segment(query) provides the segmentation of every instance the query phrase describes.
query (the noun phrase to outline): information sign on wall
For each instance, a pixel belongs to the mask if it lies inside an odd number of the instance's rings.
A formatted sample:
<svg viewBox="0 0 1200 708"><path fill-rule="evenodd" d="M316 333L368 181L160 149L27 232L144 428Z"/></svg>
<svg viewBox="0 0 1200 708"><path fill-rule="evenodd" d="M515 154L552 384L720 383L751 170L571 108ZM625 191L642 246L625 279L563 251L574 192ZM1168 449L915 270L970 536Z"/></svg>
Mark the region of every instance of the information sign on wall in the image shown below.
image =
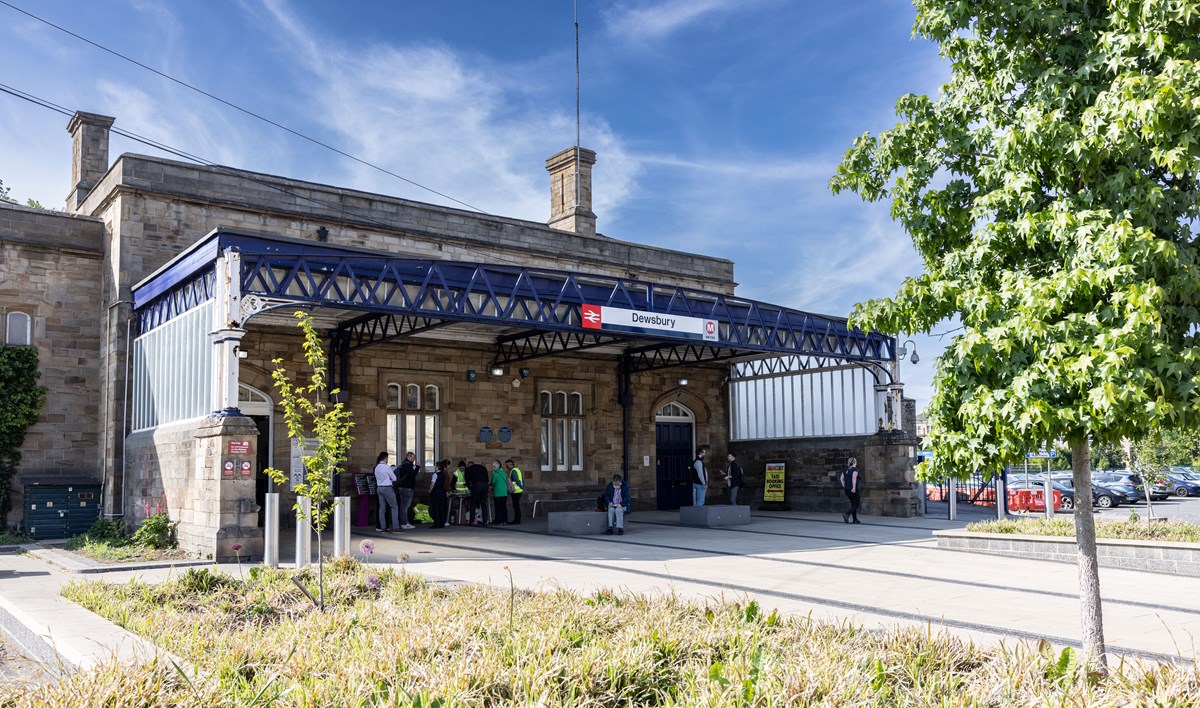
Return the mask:
<svg viewBox="0 0 1200 708"><path fill-rule="evenodd" d="M764 502L781 502L785 501L785 463L782 462L766 463L765 475L764 496Z"/></svg>

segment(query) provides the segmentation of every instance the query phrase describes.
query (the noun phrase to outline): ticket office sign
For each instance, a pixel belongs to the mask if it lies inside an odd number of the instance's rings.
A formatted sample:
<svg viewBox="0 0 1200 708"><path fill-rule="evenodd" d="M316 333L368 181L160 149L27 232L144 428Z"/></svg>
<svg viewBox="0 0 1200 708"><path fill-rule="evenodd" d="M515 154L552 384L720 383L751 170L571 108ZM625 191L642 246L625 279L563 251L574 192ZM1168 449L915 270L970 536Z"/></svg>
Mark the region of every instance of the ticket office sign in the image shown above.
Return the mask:
<svg viewBox="0 0 1200 708"><path fill-rule="evenodd" d="M718 326L716 320L670 314L666 314L596 305L582 304L581 309L581 325L586 330L620 331L647 334L666 335L708 341L718 341Z"/></svg>
<svg viewBox="0 0 1200 708"><path fill-rule="evenodd" d="M782 462L766 463L765 474L764 497L764 502L785 502L785 463Z"/></svg>

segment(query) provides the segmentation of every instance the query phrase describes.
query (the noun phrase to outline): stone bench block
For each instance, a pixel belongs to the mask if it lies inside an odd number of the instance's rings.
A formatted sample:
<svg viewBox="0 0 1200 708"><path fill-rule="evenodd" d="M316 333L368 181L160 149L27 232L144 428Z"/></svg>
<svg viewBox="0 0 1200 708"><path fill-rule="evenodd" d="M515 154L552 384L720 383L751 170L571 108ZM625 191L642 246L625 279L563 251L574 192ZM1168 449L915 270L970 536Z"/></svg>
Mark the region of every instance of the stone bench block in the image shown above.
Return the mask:
<svg viewBox="0 0 1200 708"><path fill-rule="evenodd" d="M707 505L698 507L691 506L680 508L680 523L685 526L708 527L743 525L751 523L751 508L746 505Z"/></svg>
<svg viewBox="0 0 1200 708"><path fill-rule="evenodd" d="M607 528L607 514L603 512L591 511L570 511L566 512L551 512L547 515L548 523L548 533L554 535L582 535L603 533Z"/></svg>

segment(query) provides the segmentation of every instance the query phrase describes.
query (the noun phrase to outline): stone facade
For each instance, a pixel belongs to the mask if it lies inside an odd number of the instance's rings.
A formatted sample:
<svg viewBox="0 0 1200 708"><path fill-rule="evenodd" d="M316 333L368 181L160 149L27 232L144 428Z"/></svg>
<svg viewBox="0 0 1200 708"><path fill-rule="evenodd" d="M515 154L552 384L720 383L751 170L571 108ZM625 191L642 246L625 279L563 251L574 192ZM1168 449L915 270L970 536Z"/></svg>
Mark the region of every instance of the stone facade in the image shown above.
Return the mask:
<svg viewBox="0 0 1200 708"><path fill-rule="evenodd" d="M883 432L867 436L848 436L737 442L731 444L746 475L745 503L759 504L761 498L765 468L768 462L785 462L785 503L794 511L842 512L849 506L841 487L840 476L849 457L857 458L863 486L862 513L870 515L909 517L920 514L920 492L914 472L917 438L902 431L891 433Z"/></svg>
<svg viewBox="0 0 1200 708"><path fill-rule="evenodd" d="M3 250L0 308L34 300L51 403L27 445L25 469L99 470L105 484L105 511L133 523L162 510L178 522L181 544L190 551L223 558L237 542L242 556L261 553L254 485L242 466L259 473L255 446L265 445L272 465L286 470L291 450L278 408L265 431L248 418L221 416L165 424L150 430L126 430L126 354L133 287L215 229L226 228L368 249L406 257L543 268L660 283L731 295L735 288L731 261L616 240L596 233L590 179L595 153L584 150L580 162L583 199L574 204L574 147L549 158L553 206L550 225L444 207L273 176L127 154L108 164L107 137L112 118L80 113L69 123L75 153L67 215L8 207L0 208L0 246ZM496 333L450 329L373 345L351 353L345 391L356 424L347 472L371 470L378 450L387 449L388 383L438 386L439 458L481 460L514 458L526 473L528 499L594 497L613 473L626 469L639 508L656 505L655 412L676 400L695 414L695 443L711 446L713 469L723 466L729 427L726 365L708 364L635 374L628 408L621 407L617 356L588 351L522 362L529 375L488 376ZM835 504L824 489L847 454L859 454L869 481L875 468L890 465L899 471L875 477L896 489L867 489L866 512L910 514L903 443L871 438L791 441L738 445L752 492L766 459L795 460L788 500L818 498L817 506ZM576 471L544 471L540 463L540 391L576 391L583 397L583 465ZM241 346L240 381L272 397L271 360L281 358L293 375L302 368L298 330L251 317ZM512 440L480 442L479 430L511 428ZM285 522L292 518L290 497L280 505Z"/></svg>
<svg viewBox="0 0 1200 708"><path fill-rule="evenodd" d="M9 311L31 315L31 343L39 349L40 384L48 389L47 399L37 423L27 431L20 467L12 483L12 511L9 515L10 524L19 525L23 518L23 481L31 477L90 477L100 481L100 403L96 393L101 390L100 357L101 326L106 313L96 307L96 296L100 288L104 230L101 220L0 203L0 329Z"/></svg>

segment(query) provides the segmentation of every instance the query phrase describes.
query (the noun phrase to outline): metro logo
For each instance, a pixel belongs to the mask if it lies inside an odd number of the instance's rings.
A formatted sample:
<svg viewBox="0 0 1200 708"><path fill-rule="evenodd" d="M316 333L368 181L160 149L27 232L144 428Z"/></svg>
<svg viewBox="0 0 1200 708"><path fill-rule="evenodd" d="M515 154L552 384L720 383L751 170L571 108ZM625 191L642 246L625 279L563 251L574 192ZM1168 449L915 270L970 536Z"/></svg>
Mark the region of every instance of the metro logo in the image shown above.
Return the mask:
<svg viewBox="0 0 1200 708"><path fill-rule="evenodd" d="M705 323L705 335L711 336L716 334L716 322L712 320L707 320Z"/></svg>
<svg viewBox="0 0 1200 708"><path fill-rule="evenodd" d="M602 329L602 315L601 306L585 304L581 304L581 324L583 328L592 329Z"/></svg>

